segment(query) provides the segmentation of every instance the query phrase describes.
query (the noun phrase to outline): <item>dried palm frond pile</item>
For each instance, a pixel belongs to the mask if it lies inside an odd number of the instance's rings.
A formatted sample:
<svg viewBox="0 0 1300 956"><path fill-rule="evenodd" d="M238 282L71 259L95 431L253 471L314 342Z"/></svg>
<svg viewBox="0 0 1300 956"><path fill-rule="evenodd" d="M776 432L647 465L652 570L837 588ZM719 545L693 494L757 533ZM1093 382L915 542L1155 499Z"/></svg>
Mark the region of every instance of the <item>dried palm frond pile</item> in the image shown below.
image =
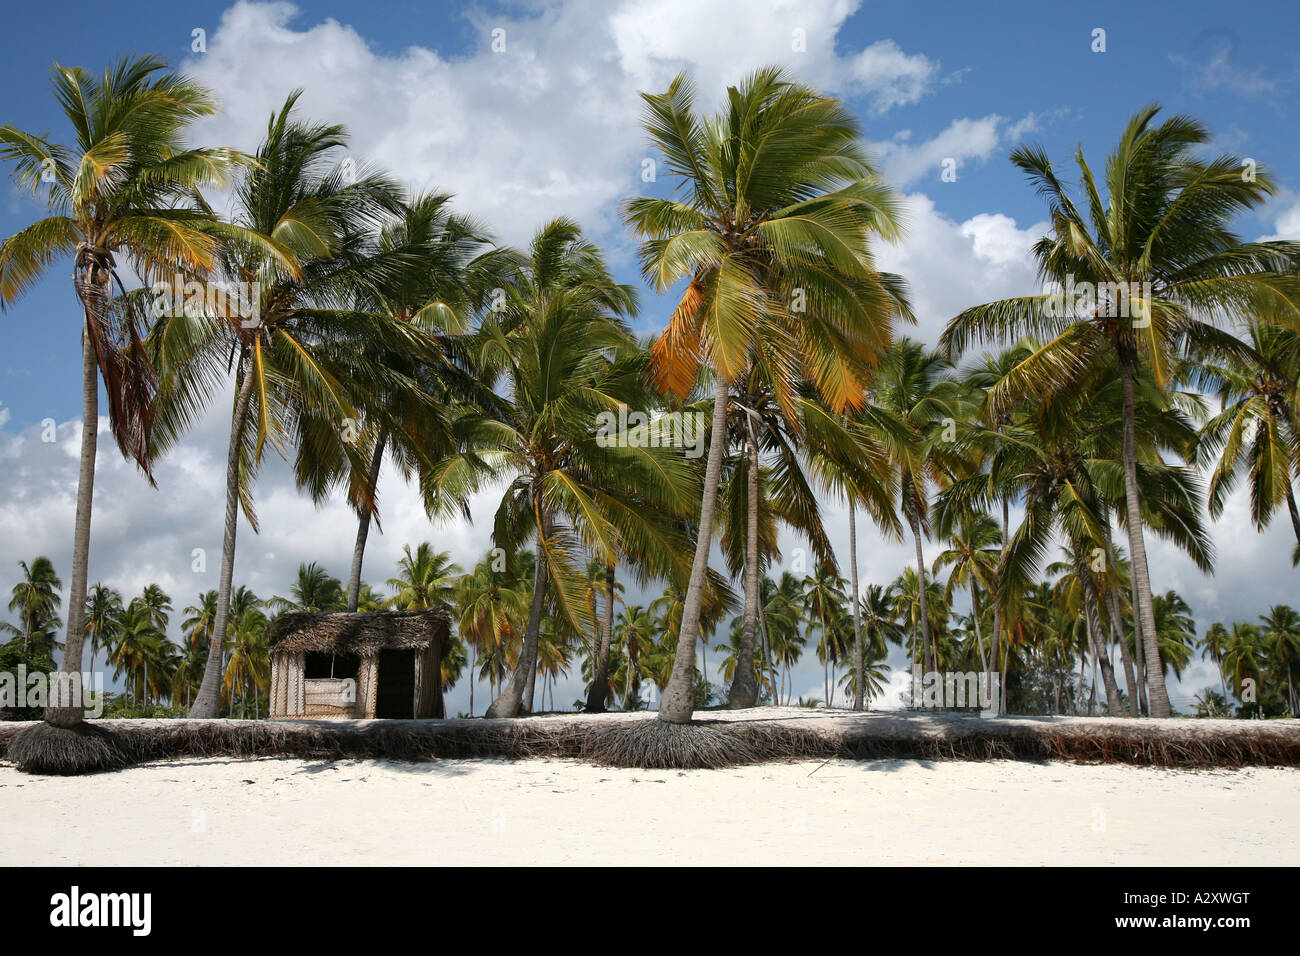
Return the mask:
<svg viewBox="0 0 1300 956"><path fill-rule="evenodd" d="M1236 767L1256 765L1300 766L1300 721L1138 720L1095 718L1001 718L988 720L961 714L771 715L756 710L718 714L680 726L661 722L652 715L572 715L513 720L382 720L370 721L120 720L92 722L70 731L42 724L0 724L0 747L18 768L34 773L71 774L110 770L144 762L199 757L387 758L400 760L566 758L617 767L705 769L781 760L844 758L1076 760L1183 768Z"/></svg>

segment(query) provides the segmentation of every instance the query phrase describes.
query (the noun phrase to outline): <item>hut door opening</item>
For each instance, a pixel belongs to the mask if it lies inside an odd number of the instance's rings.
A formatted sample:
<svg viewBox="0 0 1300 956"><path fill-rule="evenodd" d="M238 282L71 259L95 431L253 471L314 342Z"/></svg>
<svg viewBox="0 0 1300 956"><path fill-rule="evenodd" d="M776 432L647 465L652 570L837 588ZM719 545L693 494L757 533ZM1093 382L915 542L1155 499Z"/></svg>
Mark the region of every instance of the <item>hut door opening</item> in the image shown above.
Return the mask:
<svg viewBox="0 0 1300 956"><path fill-rule="evenodd" d="M376 718L409 719L414 718L415 680L415 652L411 650L384 650L379 653L375 714Z"/></svg>

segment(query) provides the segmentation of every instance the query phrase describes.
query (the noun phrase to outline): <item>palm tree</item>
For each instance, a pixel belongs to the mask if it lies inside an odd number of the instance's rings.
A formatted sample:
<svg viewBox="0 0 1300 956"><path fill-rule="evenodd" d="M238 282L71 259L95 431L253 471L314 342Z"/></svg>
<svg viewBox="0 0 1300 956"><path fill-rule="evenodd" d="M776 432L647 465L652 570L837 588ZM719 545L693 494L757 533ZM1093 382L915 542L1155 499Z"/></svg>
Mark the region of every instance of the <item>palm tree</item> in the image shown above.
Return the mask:
<svg viewBox="0 0 1300 956"><path fill-rule="evenodd" d="M457 630L476 658L482 657L492 679L491 687L495 689L496 677L505 669L502 665L506 657L516 658L527 615L527 597L523 589L515 586L514 577L504 569L496 570L490 557L476 564L473 571L462 576L456 583L455 598ZM473 699L475 676L471 661L470 714L474 713Z"/></svg>
<svg viewBox="0 0 1300 956"><path fill-rule="evenodd" d="M368 289L379 287L391 276L391 265L366 257L366 230L397 209L399 187L387 177L369 173L352 179L339 161L348 139L342 127L304 124L292 115L298 92L272 117L254 168L239 180L234 196L234 219L243 232L220 246L218 268L223 278L257 286L258 313L247 320L235 314L165 316L150 337L150 350L163 373L155 444L165 448L193 420L233 364L236 387L227 457L225 522L213 644L226 640L239 505L256 531L251 485L268 441L281 452L292 442L298 449L297 473L301 481L320 470L314 460L326 454L348 459L353 473L362 474L368 462L350 433L376 395L388 394L396 373L368 361L364 346L420 351L423 339L401 324L354 312L349 306ZM220 655L209 654L202 683L190 716L207 718L216 714L220 685Z"/></svg>
<svg viewBox="0 0 1300 956"><path fill-rule="evenodd" d="M643 363L621 318L635 307L635 290L614 282L597 247L583 238L575 222L558 218L538 231L500 310L489 315L480 330L479 365L500 372L504 398L461 420L464 451L449 458L424 478L426 500L460 499L482 482L508 482L494 523L493 542L511 555L532 537L535 555L532 601L516 670L487 711L489 716L516 716L521 708L531 709L541 623L549 596L555 613L574 634L591 633L592 623L580 597L582 588L577 563L580 547L608 566L624 554L636 553L653 575L667 574L680 565L680 539L660 516L683 514L694 496L690 471L682 457L669 449L606 441L594 432L600 415L644 399Z"/></svg>
<svg viewBox="0 0 1300 956"><path fill-rule="evenodd" d="M911 530L915 550L916 572L921 584L917 592L920 600L919 616L923 667L934 666L930 616L926 608L928 590L922 540L930 535L930 487L941 487L953 478L954 472L966 468L957 444L956 423L965 419L965 392L950 375L951 366L938 354L909 339L903 338L896 342L882 361L868 420L875 427L896 476L900 510Z"/></svg>
<svg viewBox="0 0 1300 956"><path fill-rule="evenodd" d="M1023 402L1016 408L1007 403L996 404L991 400L993 388L1037 348L1036 343L1027 339L994 353L984 353L975 364L964 369L960 378L963 386L979 398L979 419L994 437L986 450L991 456L1000 448L1002 431L1018 417L1022 419L1029 417L1034 406L1034 402ZM994 672L1001 672L1004 613L1004 601L997 591L992 596L991 661ZM1006 554L1006 548L1010 538L1009 517L1009 501L1004 497L999 500L1000 512L1001 551L999 558L999 567ZM1004 686L1000 683L996 690L993 711L999 714L1005 712Z"/></svg>
<svg viewBox="0 0 1300 956"><path fill-rule="evenodd" d="M109 426L121 452L150 476L155 375L141 348L138 315L112 298L113 281L124 292L115 257L125 255L136 275L148 282L172 279L173 274L201 275L212 266L216 225L211 216L190 206L189 195L199 187L221 181L240 155L225 149L184 147L188 124L216 110L211 94L152 55L121 60L96 79L82 69L54 65L51 86L76 136L68 146L9 126L0 126L0 157L12 163L18 186L44 198L51 214L0 242L0 309L8 306L32 287L47 267L67 255L73 258L73 287L82 306L82 432L66 645L60 673L71 675L81 673L98 413L98 380L102 374L109 403ZM46 719L65 727L83 720L82 707L52 701Z"/></svg>
<svg viewBox="0 0 1300 956"><path fill-rule="evenodd" d="M714 376L714 406L695 550L671 679L658 708L660 721L687 723L694 708L695 641L704 595L726 433L725 424L730 388L751 365L760 365L780 407L792 414L795 391L809 381L835 414L862 407L872 364L891 336L890 316L896 313L901 286L876 271L868 246L873 233L893 239L899 231L892 193L880 183L858 144L858 122L843 105L767 67L728 91L728 105L710 120L696 114L694 88L685 73L674 79L665 94L644 94L646 130L677 182L677 194L669 198L641 197L627 203L626 220L642 237L642 271L657 292L686 279L686 290L652 352L656 382L683 399L697 381L701 364L707 360Z"/></svg>
<svg viewBox="0 0 1300 956"><path fill-rule="evenodd" d="M1209 486L1210 515L1220 517L1228 496L1241 477L1248 477L1252 517L1261 532L1284 502L1287 508L1296 540L1295 558L1300 559L1300 522L1292 482L1300 470L1300 394L1296 393L1300 374L1300 334L1256 321L1247 325L1247 343L1226 336L1211 349L1205 349L1185 366L1187 377L1215 395L1222 410L1204 425L1196 445L1200 464L1214 463Z"/></svg>
<svg viewBox="0 0 1300 956"><path fill-rule="evenodd" d="M944 593L950 601L956 588L966 588L970 594L972 609L971 619L977 643L982 671L988 672L988 660L985 655L981 625L982 611L981 594L996 595L998 567L1002 557L1002 535L993 519L984 511L968 510L957 519L957 526L943 534L950 546L935 558L932 569L936 575L941 567L952 566Z"/></svg>
<svg viewBox="0 0 1300 956"><path fill-rule="evenodd" d="M92 667L98 650L109 646L116 639L121 615L124 609L121 593L97 581L90 589L87 596L84 628L89 641L89 655Z"/></svg>
<svg viewBox="0 0 1300 956"><path fill-rule="evenodd" d="M1285 674L1288 705L1293 715L1297 713L1297 697L1294 679L1294 668L1300 661L1300 614L1287 605L1276 605L1270 608L1268 615L1260 615L1261 629L1279 669Z"/></svg>
<svg viewBox="0 0 1300 956"><path fill-rule="evenodd" d="M157 583L151 583L145 587L138 600L148 609L155 626L159 631L165 634L169 622L172 605L170 596Z"/></svg>
<svg viewBox="0 0 1300 956"><path fill-rule="evenodd" d="M805 612L809 621L817 625L820 635L817 651L823 665L827 706L833 706L833 691L834 683L831 678L833 668L843 655L842 636L839 619L843 616L845 597L842 590L844 582L832 568L819 562L814 567L814 573L803 580L803 597Z"/></svg>
<svg viewBox="0 0 1300 956"><path fill-rule="evenodd" d="M639 698L641 676L640 660L643 651L654 646L653 617L644 606L625 604L613 631L615 644L620 654L626 659L628 672L625 682L624 710L630 710L632 701Z"/></svg>
<svg viewBox="0 0 1300 956"><path fill-rule="evenodd" d="M786 703L793 692L791 670L800 658L806 642L806 636L803 632L805 617L801 580L786 570L776 582L766 578L762 587L763 615L767 628L773 667L780 669L780 686L773 689L774 699L779 703L782 698L781 691L785 691Z"/></svg>
<svg viewBox="0 0 1300 956"><path fill-rule="evenodd" d="M484 227L466 217L452 212L448 195L422 192L401 203L401 213L385 224L367 254L371 265L389 264L392 277L360 303L362 310L385 322L400 322L423 337L424 350L384 350L382 341L364 343L366 361L401 373L388 384L381 399L365 409L372 447L362 460L369 463L362 474L348 472L354 458L330 456L328 443L320 455L309 455L307 483L318 501L336 480L347 478L349 500L358 515L358 528L348 586L348 611L357 611L364 551L372 520L377 520L377 483L386 452L405 479L444 455L454 444L452 429L456 406L483 388L468 367L463 341L470 310L486 288L503 284L500 266L509 265L510 256L494 250L476 255L487 243ZM446 502L447 507L464 506L462 502Z"/></svg>
<svg viewBox="0 0 1300 956"><path fill-rule="evenodd" d="M1019 147L1010 157L1049 201L1053 233L1034 246L1041 277L1067 290L1003 300L967 309L950 322L940 342L954 354L974 340L1035 335L1048 342L1005 378L999 400L1016 395L1041 395L1043 404L1084 399L1094 391L1099 364L1117 370L1122 389L1124 501L1132 575L1135 628L1144 646L1152 716L1166 717L1172 714L1158 649L1142 520L1135 413L1138 373L1145 367L1160 388L1171 379L1172 356L1179 343L1208 337L1206 322L1243 311L1293 323L1297 308L1295 269L1300 247L1290 242L1242 243L1228 226L1235 215L1261 204L1275 189L1272 177L1262 170L1252 177L1242 176L1242 159L1227 154L1205 161L1198 152L1211 138L1204 126L1185 115L1155 123L1159 107L1151 104L1132 116L1106 166L1104 200L1080 148L1075 152L1085 204L1081 210L1040 147Z"/></svg>
<svg viewBox="0 0 1300 956"><path fill-rule="evenodd" d="M1163 666L1174 673L1175 678L1181 678L1183 670L1191 659L1192 647L1197 642L1195 622L1189 604L1175 591L1171 590L1153 597L1153 609Z"/></svg>
<svg viewBox="0 0 1300 956"><path fill-rule="evenodd" d="M344 610L346 600L341 581L316 562L299 564L296 582L290 587L290 597L274 596L265 603L279 614L288 611L315 613L326 613ZM258 600L248 591L247 605L251 606ZM236 602L231 600L232 613L243 610L235 607Z"/></svg>
<svg viewBox="0 0 1300 956"><path fill-rule="evenodd" d="M409 544L403 546L403 556L398 563L399 575L387 581L390 587L397 588L397 593L388 601L392 606L405 610L424 610L440 606L450 605L454 597L457 581L463 574L462 568L451 560L448 552L434 552L430 543L422 542L412 554Z"/></svg>
<svg viewBox="0 0 1300 956"><path fill-rule="evenodd" d="M615 606L624 587L615 577L615 564L591 560L586 569L584 589L589 612L596 627L596 634L590 644L591 677L584 709L590 712L604 712L609 701L617 698L609 682L611 651L613 647L613 633L615 614ZM599 594L604 613L598 618L596 609Z"/></svg>
<svg viewBox="0 0 1300 956"><path fill-rule="evenodd" d="M62 603L61 592L62 584L49 558L40 555L30 563L18 561L23 574L20 581L12 587L8 609L19 614L22 622L22 635L24 651L29 649L34 638L39 634L58 627L58 611Z"/></svg>
<svg viewBox="0 0 1300 956"><path fill-rule="evenodd" d="M1223 662L1223 656L1229 642L1229 632L1221 622L1216 622L1206 629L1205 636L1201 639L1202 653L1202 659L1208 658L1220 672L1222 690L1225 697L1229 694Z"/></svg>
<svg viewBox="0 0 1300 956"><path fill-rule="evenodd" d="M888 594L894 617L903 623L910 661L913 665L938 669L938 636L944 629L948 614L948 608L945 590L938 582L928 581L922 586L920 577L914 567L908 566L889 587ZM926 658L924 636L927 632L931 635L930 656Z"/></svg>
<svg viewBox="0 0 1300 956"><path fill-rule="evenodd" d="M905 638L904 628L898 621L890 594L882 585L869 584L863 590L858 602L861 627L867 649L866 653L871 660L883 660L887 653L887 644L902 645Z"/></svg>
<svg viewBox="0 0 1300 956"><path fill-rule="evenodd" d="M158 628L149 607L137 598L129 602L122 615L118 634L114 643L110 646L109 661L114 667L114 680L125 673L127 688L137 693L142 707L147 705L150 684L149 671L151 661L157 661L162 654L166 638Z"/></svg>
<svg viewBox="0 0 1300 956"><path fill-rule="evenodd" d="M1242 701L1245 681L1250 678L1258 688L1265 665L1266 648L1259 628L1246 622L1234 622L1228 631L1222 652L1221 665L1224 675L1230 677L1232 694Z"/></svg>
<svg viewBox="0 0 1300 956"><path fill-rule="evenodd" d="M240 719L245 716L249 688L253 690L254 718L258 717L257 708L257 691L266 689L269 676L269 660L267 644L267 618L259 606L245 607L232 617L230 644L230 655L224 671L224 686L233 706L234 695L238 690L240 702Z"/></svg>

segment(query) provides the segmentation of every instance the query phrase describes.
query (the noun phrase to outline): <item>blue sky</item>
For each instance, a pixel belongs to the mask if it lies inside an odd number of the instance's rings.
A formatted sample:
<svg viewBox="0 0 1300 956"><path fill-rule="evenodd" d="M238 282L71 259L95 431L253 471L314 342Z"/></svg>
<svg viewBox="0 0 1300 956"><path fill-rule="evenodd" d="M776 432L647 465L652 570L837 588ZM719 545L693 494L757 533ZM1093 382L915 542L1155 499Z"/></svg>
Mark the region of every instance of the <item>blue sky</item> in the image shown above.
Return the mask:
<svg viewBox="0 0 1300 956"><path fill-rule="evenodd" d="M1200 118L1215 134L1214 148L1250 157L1274 170L1282 191L1268 206L1237 224L1242 236L1300 235L1300 139L1291 102L1300 84L1295 3L1259 1L1247 9L1207 3L997 4L888 2L700 0L560 0L523 4L147 4L127 1L110 12L85 3L15 6L0 44L0 123L65 137L47 82L53 60L98 70L127 51L160 53L216 90L226 109L194 131L199 141L253 150L268 115L295 85L307 89L301 107L313 117L349 125L356 157L385 165L414 186L452 190L464 210L484 217L504 241L521 244L542 221L559 213L575 216L606 248L620 278L637 283L633 242L618 222L618 202L643 190L638 89L661 89L679 68L693 72L706 102L758 64L776 62L851 103L884 172L906 199L911 229L902 246L881 250L881 263L909 279L920 320L914 335L932 342L945 321L964 305L1030 290L1035 277L1026 252L1042 228L1044 208L1006 158L1015 144L1037 140L1063 165L1080 141L1097 169L1131 113L1150 101ZM78 400L79 310L61 262L27 298L0 315L7 341L0 365L0 589L7 593L17 560L45 552L67 573ZM160 490L152 492L102 441L91 574L130 590L160 579L182 607L215 581L215 567L198 581L189 571L191 549L219 547L218 491L227 405L218 397L207 420L159 472ZM1176 587L1191 599L1201 621L1250 617L1295 592L1285 527L1257 536L1239 501L1214 529L1220 553L1218 578L1207 578L1157 541L1152 550L1157 589ZM271 467L258 488L265 526L259 539L243 530L237 576L262 594L283 593L298 561L319 559L337 573L347 567L351 520L340 504L317 511L295 495L285 470ZM410 491L386 476L387 534L371 540L366 577L383 581L403 542L432 539L468 566L487 548L486 512L474 526L430 530ZM867 540L863 549L863 580L888 583L908 559L909 548ZM0 233L8 235L42 213L38 204L0 184ZM638 329L660 328L672 301L646 295ZM40 446L33 436L46 416L60 424L58 446ZM939 178L946 157L958 163L955 183ZM504 30L506 49L494 54L490 45L495 30ZM844 523L831 507L828 515L840 546ZM804 691L821 693L815 660ZM206 51L192 51L195 29L205 30ZM1105 30L1105 52L1092 52L1096 29Z"/></svg>

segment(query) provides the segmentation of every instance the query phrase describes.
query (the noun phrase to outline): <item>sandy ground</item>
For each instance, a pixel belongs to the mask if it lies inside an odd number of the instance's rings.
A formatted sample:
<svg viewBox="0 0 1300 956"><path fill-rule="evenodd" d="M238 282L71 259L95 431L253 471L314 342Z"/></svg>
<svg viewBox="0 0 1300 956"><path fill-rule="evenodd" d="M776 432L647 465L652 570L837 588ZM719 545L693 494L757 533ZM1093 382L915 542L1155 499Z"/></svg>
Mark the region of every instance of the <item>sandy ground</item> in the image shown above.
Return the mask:
<svg viewBox="0 0 1300 956"><path fill-rule="evenodd" d="M409 763L378 761L235 760L220 758L141 766L110 775L76 778L35 777L0 764L0 865L89 864L249 865L748 864L1294 865L1300 855L1300 771L1283 769L1194 772L1107 765L947 762L906 760L802 762L713 771L614 770L558 760L474 760Z"/></svg>

